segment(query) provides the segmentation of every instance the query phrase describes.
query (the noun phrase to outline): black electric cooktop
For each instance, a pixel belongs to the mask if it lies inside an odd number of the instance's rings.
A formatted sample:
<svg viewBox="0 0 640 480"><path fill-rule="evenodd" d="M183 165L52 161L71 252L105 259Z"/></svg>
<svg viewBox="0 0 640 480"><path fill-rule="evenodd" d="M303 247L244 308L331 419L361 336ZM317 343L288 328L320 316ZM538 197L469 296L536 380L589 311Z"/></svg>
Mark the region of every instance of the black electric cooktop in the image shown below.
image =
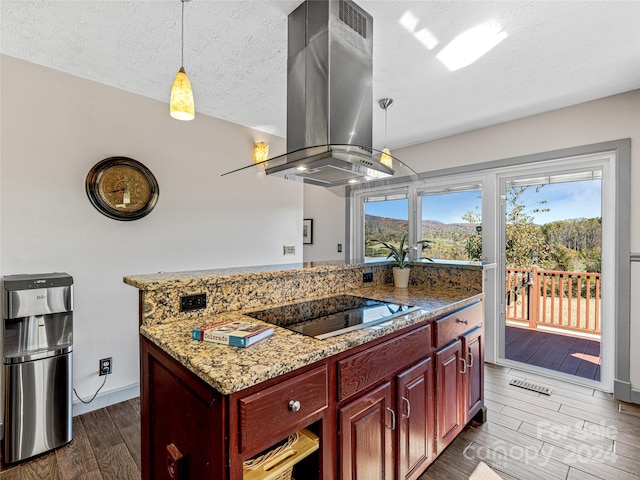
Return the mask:
<svg viewBox="0 0 640 480"><path fill-rule="evenodd" d="M421 307L394 303L348 295L337 295L331 297L307 301L294 304L271 308L264 310L246 313L248 316L316 338L323 339L373 325L410 312Z"/></svg>

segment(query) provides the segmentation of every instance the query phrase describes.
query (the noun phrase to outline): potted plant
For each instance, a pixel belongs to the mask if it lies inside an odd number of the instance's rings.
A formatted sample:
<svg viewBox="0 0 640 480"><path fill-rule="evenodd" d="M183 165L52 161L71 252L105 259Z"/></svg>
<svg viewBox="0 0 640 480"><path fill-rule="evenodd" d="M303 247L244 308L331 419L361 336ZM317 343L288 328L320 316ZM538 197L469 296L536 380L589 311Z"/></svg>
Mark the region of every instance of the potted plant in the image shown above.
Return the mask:
<svg viewBox="0 0 640 480"><path fill-rule="evenodd" d="M404 234L398 247L382 241L376 240L389 250L387 258L393 258L396 264L393 268L394 284L397 287L402 288L406 288L408 285L410 270L407 265L409 261L408 256L409 249L417 248L417 244L426 244L432 242L428 240L422 240L411 246L406 243L408 234ZM432 259L425 257L424 258L430 261L434 261Z"/></svg>

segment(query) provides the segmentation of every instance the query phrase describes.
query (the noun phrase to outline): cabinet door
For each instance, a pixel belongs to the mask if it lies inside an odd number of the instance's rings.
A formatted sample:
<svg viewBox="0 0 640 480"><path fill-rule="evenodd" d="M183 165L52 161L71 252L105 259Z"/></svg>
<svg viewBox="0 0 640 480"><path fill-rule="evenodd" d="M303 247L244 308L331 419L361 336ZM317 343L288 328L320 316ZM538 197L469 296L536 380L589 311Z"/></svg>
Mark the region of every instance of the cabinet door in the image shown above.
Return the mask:
<svg viewBox="0 0 640 480"><path fill-rule="evenodd" d="M483 406L483 362L484 358L483 353L483 343L482 328L476 328L461 336L467 367L464 384L465 388L465 417L464 424L468 423L472 418Z"/></svg>
<svg viewBox="0 0 640 480"><path fill-rule="evenodd" d="M398 375L397 388L398 436L398 479L416 479L433 459L434 451L433 441L435 436L434 418L433 373L433 360L431 356Z"/></svg>
<svg viewBox="0 0 640 480"><path fill-rule="evenodd" d="M437 452L439 453L454 439L464 426L464 396L463 380L465 360L462 355L462 345L459 339L435 353L436 369L436 400L437 410L436 414L437 422Z"/></svg>
<svg viewBox="0 0 640 480"><path fill-rule="evenodd" d="M396 420L395 413L392 409L392 390L390 382L386 382L379 387L339 409L340 443L340 479L345 480L392 480L394 471L393 467L394 461L392 447L393 437Z"/></svg>
<svg viewBox="0 0 640 480"><path fill-rule="evenodd" d="M141 339L142 381L141 402L142 414L141 438L142 448L142 480L196 479L209 480L226 478L224 446L226 433L224 427L221 396L207 385L149 342Z"/></svg>

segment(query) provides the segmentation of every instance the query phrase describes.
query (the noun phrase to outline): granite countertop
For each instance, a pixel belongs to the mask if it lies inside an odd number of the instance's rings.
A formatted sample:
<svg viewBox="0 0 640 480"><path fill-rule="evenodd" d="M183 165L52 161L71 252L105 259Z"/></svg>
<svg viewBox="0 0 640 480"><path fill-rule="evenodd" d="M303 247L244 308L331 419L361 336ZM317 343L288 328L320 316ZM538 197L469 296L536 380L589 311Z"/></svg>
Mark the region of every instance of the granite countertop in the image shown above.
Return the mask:
<svg viewBox="0 0 640 480"><path fill-rule="evenodd" d="M324 261L320 262L312 262L270 265L222 268L179 272L160 272L152 274L130 275L124 277L124 282L130 285L143 290L151 290L162 288L180 286L205 279L211 281L223 281L229 278L236 279L245 275L254 278L263 277L270 280L279 275L287 275L307 270L320 271L341 271L347 268L356 268L362 264L356 262L334 261ZM387 262L377 262L382 264Z"/></svg>
<svg viewBox="0 0 640 480"><path fill-rule="evenodd" d="M350 262L344 261L324 261L284 264L240 267L209 269L178 272L159 272L151 274L128 275L124 277L124 282L142 290L153 290L170 287L176 287L188 285L204 280L220 282L230 279L236 279L246 276L253 278L262 278L270 280L280 275L298 274L305 271L322 272L335 272L379 265L393 265L392 261L383 259L363 262L357 261ZM494 264L476 262L450 261L443 261L427 262L425 259L411 262L417 264L426 264L444 266L454 265L458 268L491 268Z"/></svg>
<svg viewBox="0 0 640 480"><path fill-rule="evenodd" d="M344 293L393 302L420 306L420 309L376 325L322 340L303 335L274 325L274 336L248 348L239 348L191 340L191 329L220 320L243 320L255 323L265 323L243 315L243 311L227 312L205 318L185 319L141 326L140 333L222 394L231 394L255 385L401 329L460 308L482 297L482 294L472 296L466 291L433 287L411 286L407 289L399 289L389 285L351 289ZM248 312L263 307L244 310Z"/></svg>

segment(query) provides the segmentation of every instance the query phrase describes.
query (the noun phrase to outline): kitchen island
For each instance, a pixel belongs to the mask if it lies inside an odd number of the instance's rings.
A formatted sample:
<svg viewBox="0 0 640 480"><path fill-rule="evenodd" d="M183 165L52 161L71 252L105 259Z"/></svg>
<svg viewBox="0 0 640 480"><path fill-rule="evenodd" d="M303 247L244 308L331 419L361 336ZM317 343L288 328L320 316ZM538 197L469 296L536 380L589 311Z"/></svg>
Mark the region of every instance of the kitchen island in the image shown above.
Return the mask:
<svg viewBox="0 0 640 480"><path fill-rule="evenodd" d="M243 479L243 464L299 431L308 432L317 444L317 450L295 465L294 478L333 479L417 478L473 417L483 414L482 379L483 348L482 267L473 265L415 264L409 289L396 289L391 284L391 264L354 264L337 262L131 276L125 282L140 289L142 453L143 479L180 478ZM275 326L273 337L244 349L191 340L191 329L223 319L262 323L245 315L266 306L289 304L312 298L330 298L338 292L421 307L410 312L371 326L321 340ZM180 309L182 296L205 293L208 300L202 309L190 310ZM363 273L371 273L372 282L365 284Z"/></svg>

